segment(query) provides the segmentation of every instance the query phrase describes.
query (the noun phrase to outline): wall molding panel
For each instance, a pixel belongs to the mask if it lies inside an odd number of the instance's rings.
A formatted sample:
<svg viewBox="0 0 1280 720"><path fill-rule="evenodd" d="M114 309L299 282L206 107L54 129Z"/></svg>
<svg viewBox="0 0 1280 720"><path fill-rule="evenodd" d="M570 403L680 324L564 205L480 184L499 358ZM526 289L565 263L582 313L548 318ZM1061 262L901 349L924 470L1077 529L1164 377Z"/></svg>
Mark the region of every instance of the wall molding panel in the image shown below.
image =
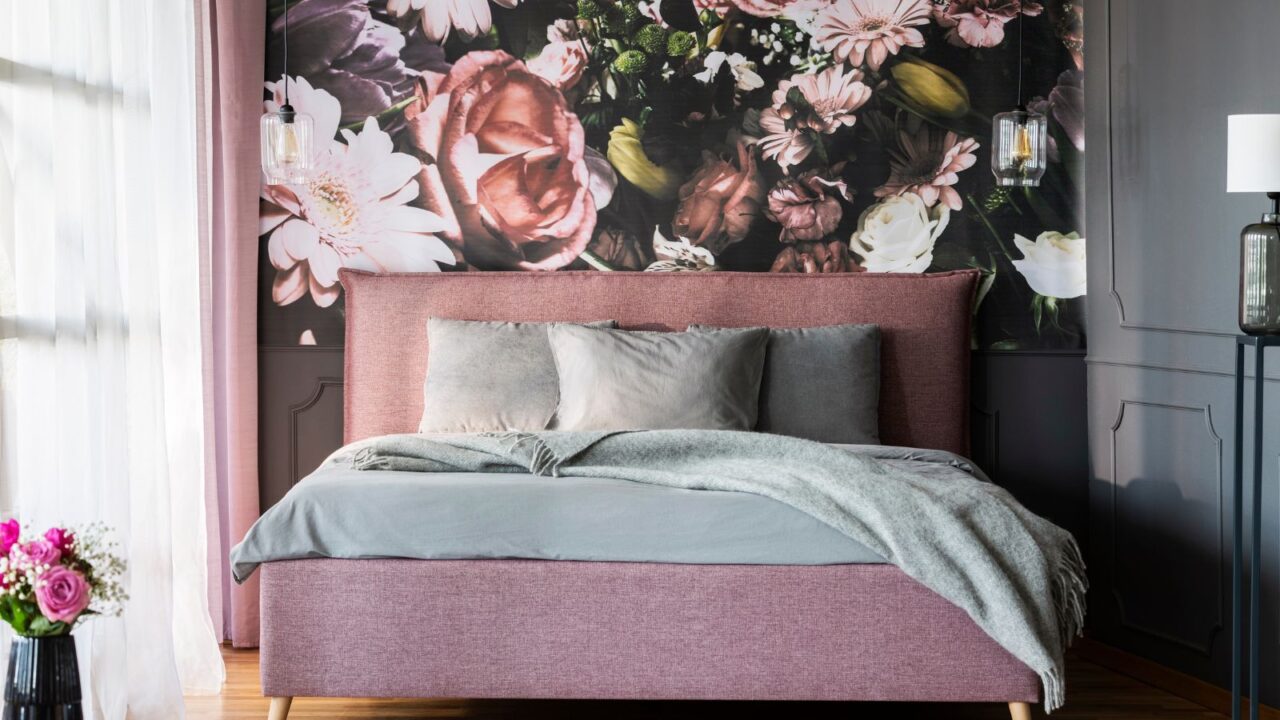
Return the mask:
<svg viewBox="0 0 1280 720"><path fill-rule="evenodd" d="M334 404L340 413L342 409L341 390L343 386L343 377L317 377L311 395L301 402L289 406L288 411L289 415L290 453L289 476L294 484L313 469L306 467L299 462L300 449L305 447L313 439L304 435L300 428L307 419L306 414L315 411L322 401L330 398L336 393L337 397L336 402L332 402L325 408L331 415Z"/></svg>
<svg viewBox="0 0 1280 720"><path fill-rule="evenodd" d="M1112 596L1117 606L1121 626L1155 638L1180 645L1206 657L1210 656L1214 639L1225 628L1226 596L1221 579L1226 573L1223 516L1225 512L1223 471L1223 439L1214 428L1211 407L1122 399L1117 404L1116 417L1109 429L1111 441L1111 506L1110 519L1113 539L1110 562ZM1125 420L1142 411L1152 412L1189 413L1202 423L1216 471L1213 475L1214 503L1210 509L1213 519L1215 544L1212 549L1213 577L1218 580L1208 584L1212 589L1212 618L1195 618L1202 623L1196 629L1183 622L1177 623L1174 629L1160 629L1134 619L1127 609L1124 576L1118 569L1125 564L1122 554L1127 550L1124 522L1120 509L1122 505L1122 483L1126 480L1118 470L1122 448L1127 447L1118 439ZM1186 559L1175 557L1167 559L1179 568ZM1140 562L1148 562L1151 558L1140 558ZM1181 595L1179 605L1187 596ZM1180 632L1184 626L1190 632ZM1165 591L1169 584L1161 584Z"/></svg>
<svg viewBox="0 0 1280 720"><path fill-rule="evenodd" d="M343 348L307 346L288 347L259 346L259 444L260 502L264 510L285 494L297 481L309 473L333 450L340 446L342 437L342 400Z"/></svg>

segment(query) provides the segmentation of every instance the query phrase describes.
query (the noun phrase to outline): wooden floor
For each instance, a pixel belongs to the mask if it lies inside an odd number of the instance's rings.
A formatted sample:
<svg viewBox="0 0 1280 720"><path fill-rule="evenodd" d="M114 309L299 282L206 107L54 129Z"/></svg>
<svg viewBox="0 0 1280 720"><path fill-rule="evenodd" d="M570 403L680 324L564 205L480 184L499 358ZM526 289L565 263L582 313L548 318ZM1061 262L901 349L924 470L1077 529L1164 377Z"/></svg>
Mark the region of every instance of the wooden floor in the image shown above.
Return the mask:
<svg viewBox="0 0 1280 720"><path fill-rule="evenodd" d="M915 718L971 720L1009 720L1004 704L978 705L858 703L801 703L574 701L409 700L360 700L300 697L294 703L289 720L413 718L472 718L490 720L523 718L569 720L637 720L650 718L668 720L719 718L802 718L844 720ZM1195 718L1222 720L1219 714L1073 656L1068 667L1068 704L1052 716L1053 720L1189 720ZM221 696L188 698L187 717L191 720L265 720L268 702L261 697L256 651L225 650L228 682ZM1045 717L1037 707L1033 717Z"/></svg>

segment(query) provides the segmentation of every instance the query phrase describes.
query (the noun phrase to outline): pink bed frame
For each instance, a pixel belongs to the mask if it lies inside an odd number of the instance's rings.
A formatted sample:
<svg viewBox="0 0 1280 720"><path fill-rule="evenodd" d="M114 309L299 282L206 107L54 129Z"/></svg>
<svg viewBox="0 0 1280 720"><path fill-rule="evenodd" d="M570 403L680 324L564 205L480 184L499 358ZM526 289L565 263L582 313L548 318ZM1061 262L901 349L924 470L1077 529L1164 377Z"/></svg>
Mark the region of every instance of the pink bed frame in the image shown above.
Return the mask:
<svg viewBox="0 0 1280 720"><path fill-rule="evenodd" d="M499 560L308 559L262 565L261 673L264 693L273 697L272 718L284 719L292 696L868 700L1007 702L1016 720L1039 698L1038 676L985 635L964 612L889 565L771 566ZM926 275L788 275L733 273L472 273L379 275L343 270L347 312L345 423L347 441L379 434L414 431L421 413L421 386L426 370L426 317L522 320L618 320L623 327L677 330L692 322L728 326L807 326L852 322L876 322L883 329L881 427L884 443L967 451L969 319L978 274L969 271Z"/></svg>

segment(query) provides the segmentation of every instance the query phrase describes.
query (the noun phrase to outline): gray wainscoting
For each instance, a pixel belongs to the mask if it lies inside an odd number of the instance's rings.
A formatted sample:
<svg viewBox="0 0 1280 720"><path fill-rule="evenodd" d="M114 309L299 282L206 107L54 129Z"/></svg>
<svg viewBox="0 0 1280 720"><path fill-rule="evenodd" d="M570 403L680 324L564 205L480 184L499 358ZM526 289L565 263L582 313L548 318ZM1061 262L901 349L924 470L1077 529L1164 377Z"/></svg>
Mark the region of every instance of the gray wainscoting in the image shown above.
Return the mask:
<svg viewBox="0 0 1280 720"><path fill-rule="evenodd" d="M299 480L311 472L335 449L341 446L343 435L343 349L339 347L297 347L259 347L259 442L260 453L259 470L260 502L263 510L274 504Z"/></svg>
<svg viewBox="0 0 1280 720"><path fill-rule="evenodd" d="M997 480L1033 508L1084 538L1088 497L1085 413L1085 369L1083 351L1037 353L975 352L973 366L973 458ZM265 510L342 443L342 348L309 347L260 347L261 503Z"/></svg>
<svg viewBox="0 0 1280 720"><path fill-rule="evenodd" d="M1090 340L1088 371L1090 458L1091 632L1096 638L1221 685L1229 681L1230 567L1234 333L1239 230L1266 210L1265 196L1225 194L1226 115L1233 113L1280 112L1280 86L1269 51L1280 34L1280 7L1272 0L1167 0L1157 3L1134 0L1091 0L1086 7L1087 182ZM1264 507L1263 702L1280 705L1280 625L1277 621L1278 552L1275 489L1280 460L1280 358L1269 369Z"/></svg>

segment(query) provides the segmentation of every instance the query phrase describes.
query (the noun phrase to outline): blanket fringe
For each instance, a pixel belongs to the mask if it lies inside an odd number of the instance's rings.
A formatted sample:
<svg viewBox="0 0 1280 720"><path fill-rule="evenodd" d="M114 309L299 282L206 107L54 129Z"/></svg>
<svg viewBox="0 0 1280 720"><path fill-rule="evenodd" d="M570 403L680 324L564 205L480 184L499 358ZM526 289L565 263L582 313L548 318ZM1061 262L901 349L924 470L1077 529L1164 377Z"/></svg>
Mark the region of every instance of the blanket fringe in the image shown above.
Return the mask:
<svg viewBox="0 0 1280 720"><path fill-rule="evenodd" d="M563 461L539 436L532 433L520 431L506 431L508 432L484 433L507 443L505 449L509 454L527 445L531 451L531 455L528 461L528 469L531 475L547 477L559 477L559 470Z"/></svg>
<svg viewBox="0 0 1280 720"><path fill-rule="evenodd" d="M365 447L355 452L352 459L353 467L359 470L383 470L390 469L391 464L389 457L380 455L373 447Z"/></svg>
<svg viewBox="0 0 1280 720"><path fill-rule="evenodd" d="M1063 644L1062 651L1071 645L1075 638L1083 635L1088 585L1085 565L1082 554L1074 537L1069 536L1059 556L1059 566L1053 581L1052 591L1058 622L1059 636ZM1065 703L1065 689L1059 668L1055 668L1040 674L1044 689L1046 714L1057 709Z"/></svg>

